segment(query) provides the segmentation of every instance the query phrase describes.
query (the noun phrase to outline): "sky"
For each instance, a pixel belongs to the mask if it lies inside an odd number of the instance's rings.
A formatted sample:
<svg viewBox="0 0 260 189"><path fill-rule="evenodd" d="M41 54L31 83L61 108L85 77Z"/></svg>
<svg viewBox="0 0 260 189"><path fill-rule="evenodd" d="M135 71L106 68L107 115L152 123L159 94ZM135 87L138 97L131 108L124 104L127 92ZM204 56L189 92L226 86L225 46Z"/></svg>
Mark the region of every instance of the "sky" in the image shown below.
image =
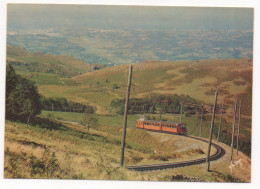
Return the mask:
<svg viewBox="0 0 260 189"><path fill-rule="evenodd" d="M173 7L139 6L113 6L105 5L101 6L89 5L50 5L46 4L42 5L24 4L9 4L7 8L7 23L8 31L27 30L39 30L57 27L83 27L107 29L183 29L198 30L202 29L207 30L253 30L253 8L225 8L191 7Z"/></svg>

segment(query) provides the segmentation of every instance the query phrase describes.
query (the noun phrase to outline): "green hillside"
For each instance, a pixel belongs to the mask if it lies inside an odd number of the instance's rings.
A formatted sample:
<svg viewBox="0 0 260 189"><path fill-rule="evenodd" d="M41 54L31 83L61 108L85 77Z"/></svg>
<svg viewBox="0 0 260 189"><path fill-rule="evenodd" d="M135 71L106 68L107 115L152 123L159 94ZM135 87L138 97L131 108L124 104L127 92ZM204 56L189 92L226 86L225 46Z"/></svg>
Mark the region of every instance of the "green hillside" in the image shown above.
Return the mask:
<svg viewBox="0 0 260 189"><path fill-rule="evenodd" d="M54 74L64 77L69 77L79 75L93 70L95 66L82 61L69 56L47 54L39 52L29 52L24 49L24 48L13 46L7 45L7 62L10 62L15 68L18 71L26 73L28 72L35 73L35 72Z"/></svg>
<svg viewBox="0 0 260 189"><path fill-rule="evenodd" d="M218 89L219 93L219 103L230 105L234 103L234 98L242 99L243 108L241 113L245 116L251 116L252 98L252 59L209 59L211 60L189 61L146 61L141 63L135 64L133 73L131 97L141 98L149 96L153 94L179 94L188 95L202 103L212 104L215 90ZM40 93L48 97L64 97L72 101L90 104L97 107L97 113L106 114L110 113L110 103L117 98L124 98L128 76L129 65L122 65L106 68L99 70L94 70L94 66L68 56L55 55L39 53L31 53L20 47L7 46L7 62L10 62L20 74L24 75L35 82L39 89Z"/></svg>
<svg viewBox="0 0 260 189"><path fill-rule="evenodd" d="M125 166L120 168L121 136L121 127L114 125L100 125L87 131L86 127L78 124L58 121L52 122L45 120L41 120L41 123L27 124L16 122L6 121L5 132L5 150L4 173L4 178L63 179L121 180L156 181L198 181L221 182L250 182L250 159L243 154L239 152L239 156L235 156L236 159L243 158L243 167L235 167L235 172L231 175L228 167L229 163L228 156L219 161L212 163L211 168L215 171L205 172L205 164L183 167L172 169L154 171L138 172L126 169L126 166L140 164L145 164L163 162L176 162L182 160L187 160L205 157L207 149L207 144L202 142L176 135L172 135L160 133L149 132L132 127L127 129L127 137L125 155ZM213 147L212 154L216 151ZM227 149L229 147L222 145Z"/></svg>
<svg viewBox="0 0 260 189"><path fill-rule="evenodd" d="M133 86L131 96L134 97L144 97L153 94L181 94L188 95L203 103L213 103L214 93L217 88L219 92L219 103L230 104L234 103L234 98L239 98L244 97L242 100L242 104L246 104L243 109L243 114L247 115L251 115L252 74L252 59L217 59L215 60L187 61L164 62L160 61L147 61L140 64L135 64L133 74ZM104 98L109 101L113 98L122 98L125 96L125 92L127 81L129 65L121 65L105 69L84 74L73 78L74 82L81 83L81 85L72 89L66 89L67 93L77 92L78 96L85 97L102 106L107 106L110 102L102 102L105 100L95 100L94 98ZM115 83L119 88L113 91L112 87ZM90 95L96 92L96 95Z"/></svg>
<svg viewBox="0 0 260 189"><path fill-rule="evenodd" d="M140 63L134 65L131 96L139 98L148 96L152 94L181 94L188 95L202 103L210 104L213 103L214 93L217 88L219 92L219 103L229 104L233 104L234 98L238 98L242 99L243 109L243 115L251 116L252 82L252 59L209 59L211 60L189 61L147 61ZM129 65L122 65L106 68L99 70L94 70L94 66L68 56L46 54L40 53L31 53L22 48L7 45L7 62L10 62L20 74L24 75L35 82L39 89L40 93L48 97L65 97L71 100L81 102L87 102L97 107L98 113L109 113L110 104L113 99L125 97L125 93L128 76Z"/></svg>

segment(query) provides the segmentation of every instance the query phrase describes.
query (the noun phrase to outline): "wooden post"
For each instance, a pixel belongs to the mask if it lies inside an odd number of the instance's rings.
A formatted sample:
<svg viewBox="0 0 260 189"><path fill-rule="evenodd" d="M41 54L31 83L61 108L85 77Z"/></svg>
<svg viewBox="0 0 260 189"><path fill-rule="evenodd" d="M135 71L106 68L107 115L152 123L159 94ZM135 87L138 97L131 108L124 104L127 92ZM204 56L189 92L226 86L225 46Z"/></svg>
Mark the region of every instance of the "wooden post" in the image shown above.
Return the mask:
<svg viewBox="0 0 260 189"><path fill-rule="evenodd" d="M160 121L162 121L162 114L161 116L162 112L162 102L160 102Z"/></svg>
<svg viewBox="0 0 260 189"><path fill-rule="evenodd" d="M231 147L231 161L232 163L233 153L233 149L234 141L235 127L236 118L236 114L237 100L235 102L234 108L233 123L232 128L232 132Z"/></svg>
<svg viewBox="0 0 260 189"><path fill-rule="evenodd" d="M200 132L199 136L201 137L202 133L202 128L203 114L203 103L201 109L201 114L200 127Z"/></svg>
<svg viewBox="0 0 260 189"><path fill-rule="evenodd" d="M221 111L219 124L218 131L217 142L219 142L220 133L222 120L223 109L224 107L222 103Z"/></svg>
<svg viewBox="0 0 260 189"><path fill-rule="evenodd" d="M70 121L71 119L71 106L69 104L70 114Z"/></svg>
<svg viewBox="0 0 260 189"><path fill-rule="evenodd" d="M213 110L211 124L210 132L209 137L209 141L208 150L207 154L206 163L208 163L207 169L208 173L210 169L210 153L211 149L212 137L214 122L215 116L215 112L217 101L218 91L216 91L215 94L215 98Z"/></svg>
<svg viewBox="0 0 260 189"><path fill-rule="evenodd" d="M182 115L183 107L183 103L181 101L181 105L180 116L180 122L182 122Z"/></svg>
<svg viewBox="0 0 260 189"><path fill-rule="evenodd" d="M238 125L237 138L237 154L238 156L239 143L239 139L240 129L240 125L241 111L241 99L239 102L239 107L238 120Z"/></svg>
<svg viewBox="0 0 260 189"><path fill-rule="evenodd" d="M122 137L121 154L121 159L120 163L122 167L124 163L124 157L125 141L126 136L127 120L127 116L128 106L130 91L131 84L132 72L132 64L129 68L129 73L128 84L126 96L125 106L124 117L123 133Z"/></svg>

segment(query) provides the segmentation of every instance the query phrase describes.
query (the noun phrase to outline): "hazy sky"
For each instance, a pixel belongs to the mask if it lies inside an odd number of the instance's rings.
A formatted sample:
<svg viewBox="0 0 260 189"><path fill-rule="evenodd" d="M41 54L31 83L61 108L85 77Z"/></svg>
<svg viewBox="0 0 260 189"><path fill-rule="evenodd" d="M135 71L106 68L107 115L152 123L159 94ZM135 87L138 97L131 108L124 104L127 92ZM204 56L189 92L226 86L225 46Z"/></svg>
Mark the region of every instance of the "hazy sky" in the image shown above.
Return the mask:
<svg viewBox="0 0 260 189"><path fill-rule="evenodd" d="M253 30L253 8L207 8L185 7L160 7L138 6L108 6L74 5L41 5L9 4L8 7L8 30L32 30L45 29L53 27L85 27L109 29L144 29L161 28L198 29L215 29L219 30L224 29L247 30Z"/></svg>

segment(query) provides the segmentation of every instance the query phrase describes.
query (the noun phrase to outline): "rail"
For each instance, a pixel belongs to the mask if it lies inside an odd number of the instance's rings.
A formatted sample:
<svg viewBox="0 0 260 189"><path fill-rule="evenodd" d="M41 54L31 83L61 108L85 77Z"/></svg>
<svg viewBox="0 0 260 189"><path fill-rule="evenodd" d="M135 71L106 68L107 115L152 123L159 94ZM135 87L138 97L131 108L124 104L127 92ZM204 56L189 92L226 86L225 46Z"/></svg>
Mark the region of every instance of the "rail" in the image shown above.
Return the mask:
<svg viewBox="0 0 260 189"><path fill-rule="evenodd" d="M133 166L129 166L126 168L131 169L137 171L145 171L156 170L160 170L164 169L181 167L194 165L201 164L206 162L206 158L199 158L201 159L196 159L187 161L177 162L167 163L157 164L141 165ZM214 143L211 144L216 148L217 151L214 154L210 156L210 161L214 161L224 156L225 152L225 149L218 145ZM187 137L192 138L198 140L208 143L206 140L191 136L184 136Z"/></svg>

